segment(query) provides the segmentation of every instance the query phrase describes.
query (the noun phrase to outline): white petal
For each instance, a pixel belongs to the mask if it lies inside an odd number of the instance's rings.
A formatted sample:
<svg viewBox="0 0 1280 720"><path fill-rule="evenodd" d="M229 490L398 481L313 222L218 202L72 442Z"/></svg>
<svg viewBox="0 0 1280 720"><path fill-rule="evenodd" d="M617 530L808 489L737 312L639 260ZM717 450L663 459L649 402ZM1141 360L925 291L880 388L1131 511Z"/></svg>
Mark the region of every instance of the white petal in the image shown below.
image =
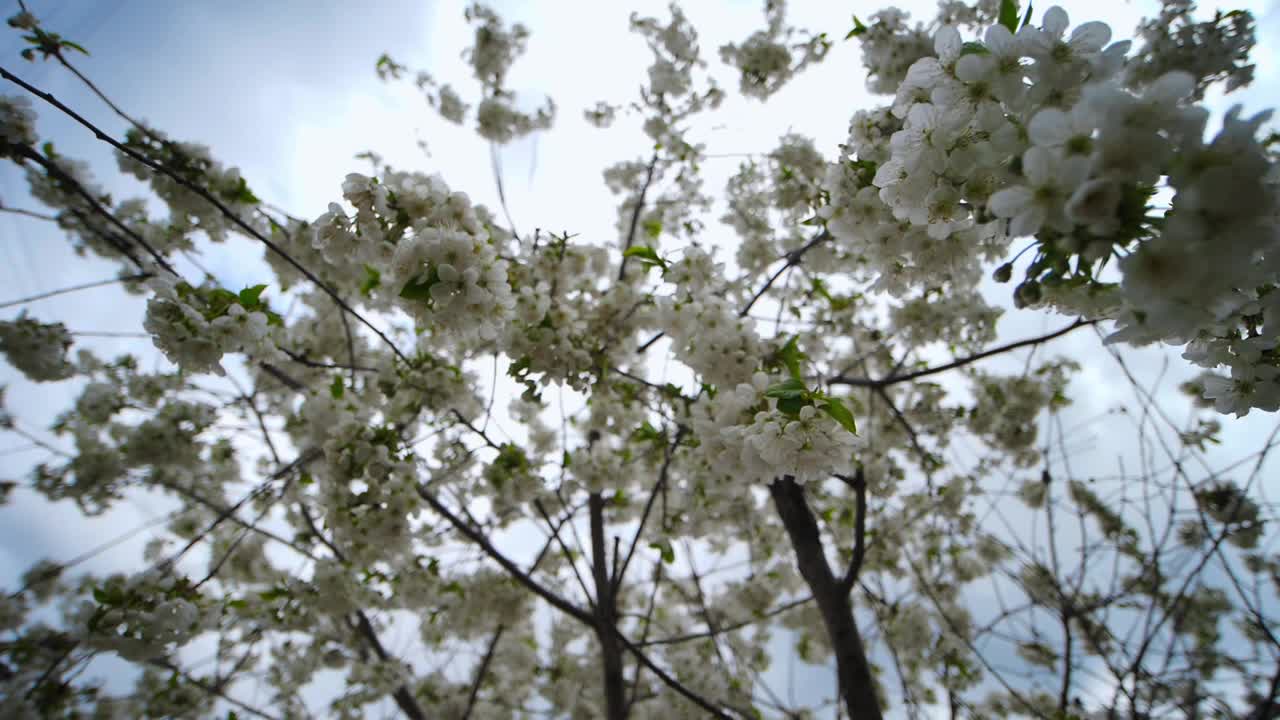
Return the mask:
<svg viewBox="0 0 1280 720"><path fill-rule="evenodd" d="M1077 52L1097 52L1103 48L1111 38L1112 32L1109 26L1103 22L1094 21L1081 24L1072 32L1070 44Z"/></svg>
<svg viewBox="0 0 1280 720"><path fill-rule="evenodd" d="M993 194L988 203L988 207L996 216L1005 218L1017 216L1031 203L1033 196L1032 191L1024 186L1015 186L998 191Z"/></svg>
<svg viewBox="0 0 1280 720"><path fill-rule="evenodd" d="M985 43L992 54L999 56L1013 55L1017 49L1013 34L1007 28L1002 25L997 24L989 27L985 34Z"/></svg>
<svg viewBox="0 0 1280 720"><path fill-rule="evenodd" d="M1033 144L1037 146L1050 147L1059 146L1065 143L1071 136L1071 124L1066 114L1058 109L1050 108L1041 111L1034 116L1028 126L1028 134Z"/></svg>
<svg viewBox="0 0 1280 720"><path fill-rule="evenodd" d="M981 80L988 74L994 63L994 59L988 55L986 56L974 54L961 56L956 65L956 75L962 82L973 83Z"/></svg>
<svg viewBox="0 0 1280 720"><path fill-rule="evenodd" d="M1027 150L1023 156L1023 174L1027 177L1031 184L1037 186L1042 185L1053 178L1058 164L1055 154L1046 148L1036 146Z"/></svg>
<svg viewBox="0 0 1280 720"><path fill-rule="evenodd" d="M1013 219L1010 225L1010 234L1015 237L1031 236L1035 234L1043 224L1046 216L1046 210L1042 205L1033 204Z"/></svg>
<svg viewBox="0 0 1280 720"><path fill-rule="evenodd" d="M1058 186L1070 192L1087 178L1091 159L1080 155L1072 155L1060 161L1054 169L1054 178Z"/></svg>
<svg viewBox="0 0 1280 720"><path fill-rule="evenodd" d="M935 36L934 48L936 55L945 62L955 59L959 54L962 48L962 39L957 29L952 26L943 26Z"/></svg>
<svg viewBox="0 0 1280 720"><path fill-rule="evenodd" d="M1194 91L1195 85L1194 77L1189 73L1182 71L1171 71L1158 78L1146 91L1143 95L1144 99L1164 103L1173 103L1188 96Z"/></svg>
<svg viewBox="0 0 1280 720"><path fill-rule="evenodd" d="M1045 31L1049 33L1055 38L1061 37L1065 31L1069 24L1069 17L1065 10L1057 5L1049 9L1044 15L1041 26Z"/></svg>

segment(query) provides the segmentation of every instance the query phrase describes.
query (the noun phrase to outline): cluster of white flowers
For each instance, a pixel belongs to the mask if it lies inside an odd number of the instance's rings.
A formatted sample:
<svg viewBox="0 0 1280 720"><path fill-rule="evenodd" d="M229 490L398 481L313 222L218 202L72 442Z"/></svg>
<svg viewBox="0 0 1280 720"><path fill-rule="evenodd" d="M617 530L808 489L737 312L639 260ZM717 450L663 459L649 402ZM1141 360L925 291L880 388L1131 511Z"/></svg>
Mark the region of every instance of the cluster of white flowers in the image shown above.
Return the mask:
<svg viewBox="0 0 1280 720"><path fill-rule="evenodd" d="M30 379L39 382L57 381L71 377L77 368L68 360L67 351L72 344L71 335L62 323L43 323L29 318L23 313L14 321L0 321L0 350L8 362Z"/></svg>
<svg viewBox="0 0 1280 720"><path fill-rule="evenodd" d="M36 117L30 99L25 96L0 96L0 157L11 155L8 145L22 145L31 146L36 143L35 121Z"/></svg>
<svg viewBox="0 0 1280 720"><path fill-rule="evenodd" d="M152 336L153 342L171 362L188 371L226 374L220 363L224 353L241 352L261 361L270 361L282 356L274 341L275 329L265 308L246 309L241 296L216 288L197 288L163 275L157 275L147 282L156 294L148 301L144 327Z"/></svg>
<svg viewBox="0 0 1280 720"><path fill-rule="evenodd" d="M704 382L719 387L731 387L749 380L759 368L763 354L762 342L756 332L752 320L740 317L730 303L722 297L706 293L701 293L685 299L663 298L658 301L658 317L661 328L672 340L672 351L675 357L698 373Z"/></svg>
<svg viewBox="0 0 1280 720"><path fill-rule="evenodd" d="M890 308L890 320L893 326L899 329L899 339L910 346L919 346L934 342L944 342L949 346L969 349L975 352L996 339L996 322L1003 311L986 303L981 294L974 291L963 291L937 296L929 292Z"/></svg>
<svg viewBox="0 0 1280 720"><path fill-rule="evenodd" d="M863 64L867 71L867 85L872 92L883 94L893 94L906 78L908 70L916 61L929 55L932 49L932 42L929 34L923 26L910 27L907 22L909 14L897 8L889 8L872 14L870 26L857 26L853 31L862 43L863 55Z"/></svg>
<svg viewBox="0 0 1280 720"><path fill-rule="evenodd" d="M161 570L154 570L125 578L119 577L111 579L95 591L96 606L88 603L80 610L82 639L88 646L101 650L114 651L127 660L142 662L165 657L176 647L184 645L209 626L216 616L200 606L199 597L190 587L186 580Z"/></svg>
<svg viewBox="0 0 1280 720"><path fill-rule="evenodd" d="M456 124L462 123L468 110L468 106L451 86L447 84L440 87L436 100L437 111L447 120Z"/></svg>
<svg viewBox="0 0 1280 720"><path fill-rule="evenodd" d="M413 464L401 456L399 435L393 428L379 425L371 416L371 411L350 391L344 391L339 398L335 392L320 392L307 397L298 412L305 421L295 430L298 441L323 449L324 462L311 465L319 494L324 500L319 507L328 508L323 518L334 542L343 547L348 560L358 564L374 558L385 559L412 551L411 530L408 517L418 512L422 502L416 491Z"/></svg>
<svg viewBox="0 0 1280 720"><path fill-rule="evenodd" d="M766 6L767 29L755 32L739 45L727 44L720 48L720 56L724 62L740 71L740 89L743 94L764 100L776 92L796 74L812 63L820 62L832 45L824 35L811 35L804 41L792 46L787 43L798 33L796 29L786 24L786 4L781 0L771 0ZM793 59L793 49L801 54L798 62Z"/></svg>
<svg viewBox="0 0 1280 720"><path fill-rule="evenodd" d="M1245 11L1215 12L1212 21L1196 22L1192 16L1195 6L1193 0L1163 0L1160 14L1142 22L1138 29L1138 36L1144 45L1130 62L1127 69L1130 84L1139 85L1148 83L1171 71L1178 70L1191 73L1198 80L1194 98L1200 100L1211 81L1224 81L1226 93L1250 84L1253 79L1255 66L1249 62L1249 55L1255 43L1256 35L1253 17Z"/></svg>
<svg viewBox="0 0 1280 720"><path fill-rule="evenodd" d="M852 472L854 451L858 445L856 436L811 404L803 406L794 418L777 410L757 413L752 423L743 433L743 438L764 464L754 472L757 478L773 478L788 474L798 481L819 480L834 474Z"/></svg>
<svg viewBox="0 0 1280 720"><path fill-rule="evenodd" d="M1028 468L1040 461L1040 454L1034 447L1038 434L1036 419L1044 410L1061 408L1069 402L1065 395L1069 372L1079 368L1072 362L1057 360L1043 365L1033 372L1020 376L1003 377L979 372L972 373L975 404L968 416L969 429L994 447L1008 453L1016 465Z"/></svg>
<svg viewBox="0 0 1280 720"><path fill-rule="evenodd" d="M127 135L126 147L164 167L173 170L198 186L204 188L236 216L260 232L267 231L267 222L253 212L260 202L249 188L238 168L224 166L212 156L210 148L201 144L172 141L157 131L133 129ZM169 210L168 231L172 234L184 234L194 231L203 231L214 242L223 241L237 226L217 207L166 173L157 171L123 152L118 152L117 159L121 170L147 183Z"/></svg>
<svg viewBox="0 0 1280 720"><path fill-rule="evenodd" d="M1003 258L1013 237L1035 236L1037 253L1015 293L1015 302L1119 320L1120 329L1111 341L1189 343L1185 357L1206 367L1230 367L1231 388L1215 388L1220 405L1242 414L1251 407L1280 408L1280 356L1275 353L1280 327L1265 323L1266 301L1276 274L1276 223L1280 210L1276 164L1257 137L1268 113L1245 119L1233 109L1215 139L1203 140L1208 112L1193 103L1210 81L1225 81L1230 89L1247 82L1249 69L1238 63L1252 45L1251 21L1245 13L1216 16L1214 23L1192 24L1185 3L1171 2L1165 12L1184 26L1185 33L1145 26L1147 65L1126 65L1130 42L1110 43L1111 29L1097 21L1070 29L1067 13L1050 7L1039 26L992 24L978 41L965 42L956 26L944 25L934 34L933 54L915 60L895 89L893 108L856 114L845 150L851 157L828 170L829 204L819 211L833 234L878 277L874 288L901 295L915 287L974 288L984 262ZM892 43L874 39L894 25L897 41L909 44L918 33L892 17L860 31L867 54L876 56ZM1096 272L1115 256L1122 280L1118 288L1097 280ZM1174 190L1168 210L1160 217L1151 200L1160 182ZM968 24L984 12L949 20ZM996 276L1008 280L1013 266L1005 265Z"/></svg>
<svg viewBox="0 0 1280 720"><path fill-rule="evenodd" d="M466 18L476 26L474 43L465 53L473 68L475 75L485 88L485 96L477 108L477 130L481 137L502 144L535 131L551 127L555 113L555 104L548 98L544 105L531 114L517 110L514 94L504 88L506 74L517 57L524 53L529 35L527 28L518 22L508 29L497 14L485 6L473 4L466 11ZM443 87L440 94L440 112L457 123L465 109L458 97L450 92L448 97Z"/></svg>
<svg viewBox="0 0 1280 720"><path fill-rule="evenodd" d="M604 129L610 127L616 118L618 107L601 101L592 107L584 110L584 117L587 122L598 128Z"/></svg>
<svg viewBox="0 0 1280 720"><path fill-rule="evenodd" d="M632 350L628 342L641 315L638 311L645 301L642 292L630 284L607 286L600 282L615 270L607 248L573 243L563 237L522 252L512 270L512 285L518 287L514 319L508 326L502 342L507 353L521 364L521 373L542 373L541 384L561 380L577 390L585 390L596 372L603 366L613 367L625 362Z"/></svg>
<svg viewBox="0 0 1280 720"><path fill-rule="evenodd" d="M126 468L123 457L116 449L105 443L92 432L82 430L75 433L76 455L62 467L37 466L33 474L33 480L36 490L53 500L68 498L74 500L86 515L101 514L119 495L120 489L127 479Z"/></svg>
<svg viewBox="0 0 1280 720"><path fill-rule="evenodd" d="M102 425L108 422L113 414L122 408L125 402L122 392L122 388L106 382L92 382L85 386L76 404L75 409L79 419L90 425Z"/></svg>
<svg viewBox="0 0 1280 720"><path fill-rule="evenodd" d="M778 409L778 401L765 395L771 384L769 375L757 371L749 382L724 387L712 397L700 399L692 414L691 423L700 443L696 453L715 476L738 480L770 482L776 478L789 475L801 482L822 479L833 474L852 472L854 453L858 445L858 438L812 404L806 404L792 415Z"/></svg>
<svg viewBox="0 0 1280 720"><path fill-rule="evenodd" d="M195 438L217 420L217 409L204 403L181 400L171 400L160 407L152 417L136 425L118 425L112 428L112 433L119 441L119 448L130 465L137 467L164 466L187 467L199 461L202 447Z"/></svg>
<svg viewBox="0 0 1280 720"><path fill-rule="evenodd" d="M487 341L497 339L516 304L507 278L508 264L498 256L486 233L479 235L457 230L448 230L419 222L411 235L398 245L391 266L391 280L400 288L401 306L414 315L422 328L431 328L463 341L476 339Z"/></svg>

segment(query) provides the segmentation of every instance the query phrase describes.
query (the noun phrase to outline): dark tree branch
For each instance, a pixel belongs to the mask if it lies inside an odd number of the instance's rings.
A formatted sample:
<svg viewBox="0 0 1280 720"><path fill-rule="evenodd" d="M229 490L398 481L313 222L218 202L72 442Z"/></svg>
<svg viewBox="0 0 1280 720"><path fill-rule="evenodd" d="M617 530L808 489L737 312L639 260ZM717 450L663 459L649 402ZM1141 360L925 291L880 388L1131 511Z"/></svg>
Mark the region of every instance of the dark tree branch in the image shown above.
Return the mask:
<svg viewBox="0 0 1280 720"><path fill-rule="evenodd" d="M148 272L143 272L111 279L81 284L47 292L34 295L0 304L0 309L11 307L55 296L92 288L147 279L153 275Z"/></svg>
<svg viewBox="0 0 1280 720"><path fill-rule="evenodd" d="M621 281L625 279L627 264L629 259L625 253L633 246L640 216L643 210L646 196L652 182L659 159L659 154L655 151L647 168L646 178L642 186L630 219L629 228L619 269L618 280Z"/></svg>
<svg viewBox="0 0 1280 720"><path fill-rule="evenodd" d="M1037 345L1067 334L1083 327L1095 325L1099 320L1078 320L1070 325L1048 334L1006 344L938 366L928 368L900 375L895 374L880 379L854 378L842 375L829 379L828 384L860 387L881 388L962 367L983 359L1023 347Z"/></svg>
<svg viewBox="0 0 1280 720"><path fill-rule="evenodd" d="M613 585L615 589L620 586L639 542L658 496L666 486L675 447L679 445L686 430L682 425L678 430L672 442L666 446L664 461L657 480L643 510L638 527L630 543L626 554L620 566L615 566L614 571Z"/></svg>
<svg viewBox="0 0 1280 720"><path fill-rule="evenodd" d="M476 671L468 697L467 704L461 720L469 720L477 701L479 691L487 674L498 644L505 630L504 625L499 625L488 643L486 651L479 666Z"/></svg>
<svg viewBox="0 0 1280 720"><path fill-rule="evenodd" d="M600 492L592 492L589 497L590 530L593 562L592 567L596 590L596 603L595 620L597 636L601 645L606 712L608 720L625 720L627 713L624 672L621 649L617 640L617 613L615 587L610 575L604 527L604 500Z"/></svg>
<svg viewBox="0 0 1280 720"><path fill-rule="evenodd" d="M40 90L22 80L0 66L0 76L20 87L61 111L92 132L96 138L155 171L165 175L211 204L225 217L247 235L261 242L270 250L278 255L326 294L344 311L350 314L371 330L403 361L409 363L409 358L403 354L387 335L349 305L337 293L312 272L277 245L259 232L209 192L182 175L169 169L119 142L48 93ZM168 268L162 257L156 256L158 264Z"/></svg>
<svg viewBox="0 0 1280 720"><path fill-rule="evenodd" d="M843 590L847 594L851 592L858 579L863 564L865 553L866 521L867 504L866 499L866 482L863 468L859 467L852 479L841 477L841 479L849 483L855 492L855 544L852 557L849 565L840 584Z"/></svg>
<svg viewBox="0 0 1280 720"><path fill-rule="evenodd" d="M802 247L788 253L784 257L785 262L757 291L739 312L739 317L746 317L753 306L773 285L786 271L799 264L806 253L818 245L831 239L832 235L824 229L821 233L810 240Z"/></svg>
<svg viewBox="0 0 1280 720"><path fill-rule="evenodd" d="M52 177L68 191L81 197L96 214L100 215L122 232L129 239L147 252L162 268L175 275L177 274L164 258L142 238L107 209L85 188L77 180L28 145L10 145L22 157L38 164ZM120 239L105 233L104 237L141 270L147 270L142 262ZM0 74L5 71L0 67Z"/></svg>
<svg viewBox="0 0 1280 720"><path fill-rule="evenodd" d="M882 716L874 679L854 616L849 594L833 574L825 556L819 528L805 497L803 487L789 476L773 480L768 489L792 544L800 573L808 585L817 603L836 658L839 691L849 716L858 720L881 720Z"/></svg>

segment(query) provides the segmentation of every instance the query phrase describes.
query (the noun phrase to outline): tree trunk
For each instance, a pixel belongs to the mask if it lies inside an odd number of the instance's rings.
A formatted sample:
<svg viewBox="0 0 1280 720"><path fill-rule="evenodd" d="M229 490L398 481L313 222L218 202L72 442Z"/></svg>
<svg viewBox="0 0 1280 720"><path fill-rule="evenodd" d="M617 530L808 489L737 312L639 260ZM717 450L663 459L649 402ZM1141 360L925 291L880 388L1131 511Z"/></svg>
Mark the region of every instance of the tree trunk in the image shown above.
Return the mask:
<svg viewBox="0 0 1280 720"><path fill-rule="evenodd" d="M589 497L589 505L593 562L593 572L596 589L596 629L602 652L606 715L609 720L624 720L629 715L626 699L622 649L615 631L616 623L616 596L608 568L607 549L604 534L604 500L600 493L592 493Z"/></svg>
<svg viewBox="0 0 1280 720"><path fill-rule="evenodd" d="M839 691L851 720L882 720L881 709L862 640L854 619L851 598L838 578L833 575L824 553L819 528L805 498L803 489L791 476L775 480L770 486L770 493L796 553L798 569L809 587L817 604L836 658Z"/></svg>

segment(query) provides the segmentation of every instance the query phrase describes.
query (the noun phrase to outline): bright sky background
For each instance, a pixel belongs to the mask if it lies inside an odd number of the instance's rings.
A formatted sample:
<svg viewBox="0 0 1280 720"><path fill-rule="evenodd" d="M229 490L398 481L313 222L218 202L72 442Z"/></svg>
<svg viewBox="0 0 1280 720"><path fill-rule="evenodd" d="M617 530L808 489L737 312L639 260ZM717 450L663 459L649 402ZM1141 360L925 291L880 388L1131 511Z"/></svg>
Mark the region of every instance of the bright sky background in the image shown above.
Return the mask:
<svg viewBox="0 0 1280 720"><path fill-rule="evenodd" d="M439 119L408 82L384 85L374 75L374 62L383 51L412 68L426 69L473 101L478 92L459 56L470 40L461 2L298 0L216 2L33 0L29 4L46 28L88 47L92 57L77 59L78 66L124 109L178 139L208 144L224 164L238 166L258 196L298 217L313 218L338 198L345 173L370 169L353 155L371 149L399 168L439 172L451 186L497 209L488 147L469 127L457 128ZM502 150L501 161L512 216L522 233L536 227L579 234L588 241L613 244L616 201L599 177L609 163L647 156L648 143L628 119L605 132L585 124L580 111L600 100L621 104L635 97L650 56L641 39L626 31L629 11L665 17L664 2L495 2L506 20L524 22L532 30L528 54L516 63L509 85L535 100L548 93L560 107L555 128ZM853 10L865 18L881 5L793 1L789 18L797 26L825 31L837 42L825 63L803 74L765 106L733 96L693 134L714 155L769 151L785 131L809 135L825 153L844 140L851 112L879 101L866 92L856 42L842 42ZM100 519L87 523L71 502L51 505L20 489L13 503L0 509L0 586L9 587L37 559L65 560L164 511L154 498L134 496ZM109 264L75 257L56 227L10 214L0 214L0 302L114 275ZM1085 364L1075 383L1069 425L1131 402L1130 390L1094 334L1084 330L1054 344L1049 352L1071 356ZM32 316L87 331L138 331L144 302L111 286L30 304ZM736 78L720 64L716 50L724 42L741 40L764 23L760 0L700 0L682 5L701 34L701 46L723 88L736 89ZM0 65L53 94L120 138L124 124L57 65L22 61L17 32L0 30ZM1223 6L1251 8L1259 20L1258 74L1253 88L1211 102L1218 113L1236 101L1252 112L1278 104L1280 12L1276 3L1250 0ZM107 148L64 118L40 109L40 138L53 140L63 154L90 160L99 181L119 198L140 194L138 184L120 175ZM26 429L39 432L76 396L77 382L33 385L0 360L0 385L8 385L7 405ZM242 240L212 249L202 261L229 288L269 281L260 249ZM1210 453L1216 466L1257 449L1277 418L1257 411L1241 421L1224 418L1224 444ZM1132 438L1096 422L1074 437L1084 451L1077 473L1109 470ZM1150 2L1066 2L1074 23L1102 19L1122 38L1156 5ZM1137 376L1154 380L1170 356L1165 390L1194 374L1175 352L1151 349L1127 355ZM1002 341L1028 337L1067 324L1070 319L1010 309L999 324ZM147 532L84 565L95 573L136 568ZM27 443L11 435L0 438L0 478L22 479L38 453L14 451ZM161 363L148 340L87 338L82 343L106 358L127 351ZM0 201L32 209L21 173L11 165L0 169ZM706 187L714 196L740 160L711 158L704 165ZM1174 392L1162 393L1175 418L1185 417L1188 404ZM933 2L902 3L917 20L932 18ZM709 221L710 243L733 243L728 231ZM1011 287L994 287L991 296L1005 302ZM1007 366L1022 367L1021 353ZM18 8L0 3L6 16Z"/></svg>

